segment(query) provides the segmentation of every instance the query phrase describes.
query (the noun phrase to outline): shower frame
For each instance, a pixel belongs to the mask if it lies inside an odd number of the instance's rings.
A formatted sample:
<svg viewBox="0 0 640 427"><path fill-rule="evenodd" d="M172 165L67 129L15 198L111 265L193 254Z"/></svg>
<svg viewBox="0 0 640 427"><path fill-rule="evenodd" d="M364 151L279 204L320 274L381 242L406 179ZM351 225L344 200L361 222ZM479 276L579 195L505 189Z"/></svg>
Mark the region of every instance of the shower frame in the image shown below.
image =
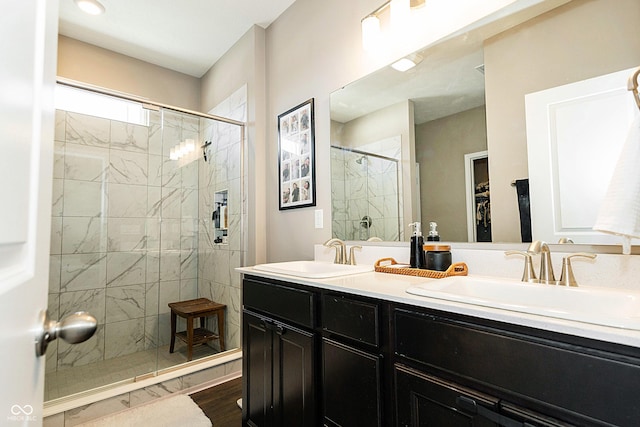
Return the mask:
<svg viewBox="0 0 640 427"><path fill-rule="evenodd" d="M239 164L240 206L238 231L240 244L239 257L240 266L245 264L245 252L248 247L247 236L245 232L246 214L245 198L243 194L246 190L246 156L246 122L178 107L115 91L58 77L57 84L138 103L144 108L153 111L166 110L190 115L195 117L238 126L240 133L240 155ZM181 374L197 372L199 370L236 360L242 355L239 347L181 365L174 366L160 371L157 365L155 371L136 376L128 380L102 386L97 389L81 392L77 395L66 396L56 399L53 406L58 408L48 408L45 404L45 416L59 412L60 408L66 410L73 407L73 401L77 398L84 403L101 400L113 388L132 390L157 383L167 379L177 377ZM203 147L195 147L199 150Z"/></svg>

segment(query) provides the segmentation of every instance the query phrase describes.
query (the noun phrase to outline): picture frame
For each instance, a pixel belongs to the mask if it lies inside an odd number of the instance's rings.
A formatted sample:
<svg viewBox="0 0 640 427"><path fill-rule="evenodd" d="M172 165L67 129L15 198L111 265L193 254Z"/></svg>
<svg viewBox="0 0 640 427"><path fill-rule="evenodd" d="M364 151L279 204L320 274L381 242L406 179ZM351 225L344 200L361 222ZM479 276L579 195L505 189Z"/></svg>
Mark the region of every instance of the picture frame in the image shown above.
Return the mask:
<svg viewBox="0 0 640 427"><path fill-rule="evenodd" d="M279 209L283 210L316 206L315 141L314 130L315 126L314 117L314 97L282 113L278 117L278 155Z"/></svg>

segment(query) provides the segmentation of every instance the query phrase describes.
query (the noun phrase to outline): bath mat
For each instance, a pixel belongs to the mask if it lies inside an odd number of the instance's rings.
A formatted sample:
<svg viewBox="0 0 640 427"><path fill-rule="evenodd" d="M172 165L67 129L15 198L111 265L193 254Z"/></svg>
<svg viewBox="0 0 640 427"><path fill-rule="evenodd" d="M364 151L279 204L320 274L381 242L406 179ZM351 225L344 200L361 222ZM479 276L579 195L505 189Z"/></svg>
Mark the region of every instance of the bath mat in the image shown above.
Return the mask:
<svg viewBox="0 0 640 427"><path fill-rule="evenodd" d="M77 427L142 427L146 426L153 427L212 427L211 422L193 400L187 395L178 394L167 398L162 398L149 403L138 406L103 417L81 424Z"/></svg>

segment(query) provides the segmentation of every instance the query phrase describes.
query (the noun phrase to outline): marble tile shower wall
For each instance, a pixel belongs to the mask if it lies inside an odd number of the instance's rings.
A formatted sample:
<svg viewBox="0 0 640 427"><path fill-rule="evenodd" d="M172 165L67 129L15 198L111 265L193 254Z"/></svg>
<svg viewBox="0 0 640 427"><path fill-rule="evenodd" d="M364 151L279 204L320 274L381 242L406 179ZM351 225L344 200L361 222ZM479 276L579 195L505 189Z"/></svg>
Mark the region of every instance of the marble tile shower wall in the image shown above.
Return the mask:
<svg viewBox="0 0 640 427"><path fill-rule="evenodd" d="M344 240L366 240L370 237L379 237L386 241L397 241L399 237L399 223L398 182L397 163L390 160L340 149L331 148L332 184L332 224L335 236ZM368 230L361 222L364 216L370 217L371 225Z"/></svg>
<svg viewBox="0 0 640 427"><path fill-rule="evenodd" d="M163 113L150 111L150 126L142 126L64 111L57 111L53 192L49 298L49 311L53 318L59 318L78 310L87 310L97 317L99 324L97 332L88 342L72 346L58 340L52 343L47 354L47 371L63 369L153 348L168 343L170 336L168 302L197 297L198 276L198 162L180 165L168 158L170 147L187 137L198 140L199 118L168 112Z"/></svg>
<svg viewBox="0 0 640 427"><path fill-rule="evenodd" d="M239 126L213 121L202 121L201 130L205 140L213 142L207 149L207 162L200 162L199 196L200 201L198 293L200 297L205 297L227 305L225 340L227 349L240 347L241 316L241 288L240 275L233 269L242 266L242 258L246 256L241 229L243 220L246 216L246 201L243 196L241 174L248 171L242 169L242 145L246 143ZM211 114L236 120L246 122L247 112L246 108L247 100L246 86L243 86L210 112ZM212 215L215 208L215 193L227 190L228 197L228 244L216 243Z"/></svg>

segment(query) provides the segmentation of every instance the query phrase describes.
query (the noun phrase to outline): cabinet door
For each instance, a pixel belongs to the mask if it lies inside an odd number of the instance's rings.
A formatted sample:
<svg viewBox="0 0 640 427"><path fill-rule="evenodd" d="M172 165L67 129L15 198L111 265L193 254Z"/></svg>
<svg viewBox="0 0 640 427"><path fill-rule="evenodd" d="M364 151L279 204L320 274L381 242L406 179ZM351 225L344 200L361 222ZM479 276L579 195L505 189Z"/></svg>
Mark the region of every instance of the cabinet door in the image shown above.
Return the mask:
<svg viewBox="0 0 640 427"><path fill-rule="evenodd" d="M322 344L323 366L324 421L327 426L382 426L381 358L377 355L369 354L324 338Z"/></svg>
<svg viewBox="0 0 640 427"><path fill-rule="evenodd" d="M313 426L318 424L316 397L316 389L317 385L315 379L316 364L314 355L316 350L315 335L280 323L272 322L267 326L273 330L273 384L274 426Z"/></svg>
<svg viewBox="0 0 640 427"><path fill-rule="evenodd" d="M494 413L497 408L498 400L458 386L397 364L395 368L397 425L405 427L439 426L446 427L495 426L499 425L480 415L466 412L458 404L460 398L465 398L472 401L477 405Z"/></svg>
<svg viewBox="0 0 640 427"><path fill-rule="evenodd" d="M267 326L265 319L244 311L243 316L243 415L243 426L257 426L261 427L270 425L272 394L272 332Z"/></svg>

